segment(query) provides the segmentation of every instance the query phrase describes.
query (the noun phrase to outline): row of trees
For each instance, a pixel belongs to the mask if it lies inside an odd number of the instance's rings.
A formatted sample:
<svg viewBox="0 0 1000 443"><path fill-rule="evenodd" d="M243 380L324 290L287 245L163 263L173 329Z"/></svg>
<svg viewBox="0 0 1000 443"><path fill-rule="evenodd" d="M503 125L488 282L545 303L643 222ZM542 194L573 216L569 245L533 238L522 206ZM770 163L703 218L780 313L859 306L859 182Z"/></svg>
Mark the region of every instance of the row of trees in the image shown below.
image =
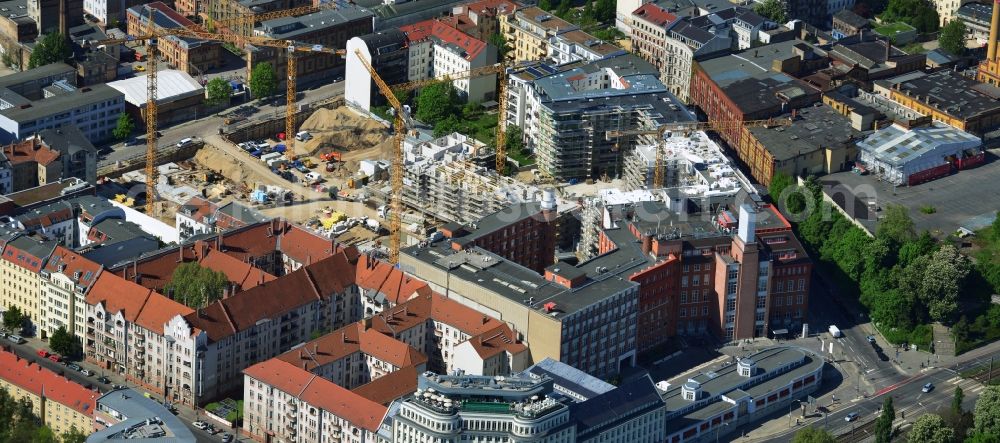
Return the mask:
<svg viewBox="0 0 1000 443"><path fill-rule="evenodd" d="M961 388L955 388L949 410L942 415L928 413L918 417L907 433L906 441L916 443L1000 443L1000 387L991 386L982 392L972 412L964 410L963 403L965 396ZM880 416L875 420L875 443L889 443L895 436L897 430L892 425L897 415L893 405L892 397L888 397L884 400ZM825 430L811 427L798 431L793 439L793 443L833 443L837 440Z"/></svg>
<svg viewBox="0 0 1000 443"><path fill-rule="evenodd" d="M49 427L42 425L40 418L33 412L33 404L28 398L14 399L5 388L0 388L0 442L61 443L84 443L87 436L82 432L74 428L58 437Z"/></svg>
<svg viewBox="0 0 1000 443"><path fill-rule="evenodd" d="M950 244L940 245L926 232L917 234L906 207L890 206L885 208L873 239L823 200L821 186L813 180L807 180L804 186L798 187L786 174L777 174L769 189L781 209L792 216L801 215L797 228L800 238L809 248L821 266L839 276L841 293L856 296L869 311L870 317L886 338L895 343L906 341L920 345L930 345L930 329L927 323L936 321L951 325L962 320L961 302L982 302L990 291L976 290L979 280L970 260ZM996 316L1000 327L1000 311Z"/></svg>

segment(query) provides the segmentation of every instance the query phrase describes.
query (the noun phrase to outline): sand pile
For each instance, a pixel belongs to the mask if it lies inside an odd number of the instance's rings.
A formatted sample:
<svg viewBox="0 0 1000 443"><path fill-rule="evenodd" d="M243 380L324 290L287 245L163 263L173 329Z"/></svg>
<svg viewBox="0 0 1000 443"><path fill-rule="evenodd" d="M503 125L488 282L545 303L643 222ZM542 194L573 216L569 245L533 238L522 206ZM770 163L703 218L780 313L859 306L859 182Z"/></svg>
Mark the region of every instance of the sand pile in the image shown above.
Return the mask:
<svg viewBox="0 0 1000 443"><path fill-rule="evenodd" d="M363 117L345 107L341 107L334 109L319 108L301 126L301 130L306 130L312 135L312 139L304 143L296 143L296 153L317 156L332 150L349 151L372 148L391 140L389 131L387 127L373 119Z"/></svg>
<svg viewBox="0 0 1000 443"><path fill-rule="evenodd" d="M215 147L206 144L203 148L199 149L193 160L205 168L216 172L233 182L243 184L248 187L253 187L253 175L248 169L243 166L241 159L234 159L229 155Z"/></svg>

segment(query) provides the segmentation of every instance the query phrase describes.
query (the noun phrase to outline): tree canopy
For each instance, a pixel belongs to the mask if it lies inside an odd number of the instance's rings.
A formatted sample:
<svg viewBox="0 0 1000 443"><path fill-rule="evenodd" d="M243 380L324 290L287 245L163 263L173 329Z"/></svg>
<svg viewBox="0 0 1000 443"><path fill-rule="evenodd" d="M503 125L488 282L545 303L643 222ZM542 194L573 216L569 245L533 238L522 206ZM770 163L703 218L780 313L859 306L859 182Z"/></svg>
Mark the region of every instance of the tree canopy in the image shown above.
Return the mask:
<svg viewBox="0 0 1000 443"><path fill-rule="evenodd" d="M180 265L174 270L171 280L165 287L166 292L179 302L191 308L198 308L203 307L221 298L228 285L228 279L225 274L202 266L195 262L188 262Z"/></svg>
<svg viewBox="0 0 1000 443"><path fill-rule="evenodd" d="M23 327L27 319L27 317L21 312L20 308L16 306L12 306L3 313L3 324L6 329L13 331L20 331Z"/></svg>
<svg viewBox="0 0 1000 443"><path fill-rule="evenodd" d="M943 27L941 29L938 41L941 48L948 53L958 56L963 55L966 49L966 24L961 20L952 20Z"/></svg>
<svg viewBox="0 0 1000 443"><path fill-rule="evenodd" d="M934 414L925 414L916 420L909 432L907 436L907 441L915 443L951 443L954 437L954 430L947 425L941 416Z"/></svg>
<svg viewBox="0 0 1000 443"><path fill-rule="evenodd" d="M83 353L83 347L82 343L78 337L68 332L64 326L61 326L54 331L49 339L49 346L53 351L71 359L77 359L82 357Z"/></svg>
<svg viewBox="0 0 1000 443"><path fill-rule="evenodd" d="M883 23L900 22L906 23L914 27L919 33L930 33L938 30L939 24L939 19L937 11L931 3L927 0L889 0L884 12L880 16Z"/></svg>
<svg viewBox="0 0 1000 443"><path fill-rule="evenodd" d="M784 24L787 20L787 15L784 6L780 0L763 0L765 1L754 4L753 9L754 12L779 24Z"/></svg>
<svg viewBox="0 0 1000 443"><path fill-rule="evenodd" d="M793 438L792 443L836 443L836 438L824 429L812 427L807 427L798 431Z"/></svg>
<svg viewBox="0 0 1000 443"><path fill-rule="evenodd" d="M458 106L459 98L457 90L450 81L435 82L421 89L416 99L417 109L416 114L416 118L426 123L434 125L452 116L456 117L459 111Z"/></svg>
<svg viewBox="0 0 1000 443"><path fill-rule="evenodd" d="M27 396L16 401L5 388L0 387L0 442L62 443L84 443L86 435L74 428L58 437L50 428L42 424L41 419L34 414L32 402Z"/></svg>
<svg viewBox="0 0 1000 443"><path fill-rule="evenodd" d="M271 64L261 62L252 68L250 82L250 88L251 92L255 98L263 98L274 94L277 87L277 79L274 69Z"/></svg>
<svg viewBox="0 0 1000 443"><path fill-rule="evenodd" d="M131 116L124 112L122 112L118 117L115 129L113 129L112 134L117 140L125 140L129 138L135 129L135 124Z"/></svg>
<svg viewBox="0 0 1000 443"><path fill-rule="evenodd" d="M207 82L206 87L206 103L210 105L227 104L232 94L232 88L228 82L224 78L216 77Z"/></svg>
<svg viewBox="0 0 1000 443"><path fill-rule="evenodd" d="M974 433L979 433L997 436L1000 435L1000 386L989 386L981 392L974 409L974 420L973 429Z"/></svg>
<svg viewBox="0 0 1000 443"><path fill-rule="evenodd" d="M47 34L38 41L29 58L28 68L31 69L57 62L65 61L72 56L72 51L65 36L59 33L51 33Z"/></svg>
<svg viewBox="0 0 1000 443"><path fill-rule="evenodd" d="M887 238L896 244L901 245L915 237L915 228L912 220L906 207L899 205L886 205L882 218L878 223L876 232L879 237Z"/></svg>
<svg viewBox="0 0 1000 443"><path fill-rule="evenodd" d="M886 397L883 403L882 409L882 413L876 421L875 428L875 443L888 443L891 441L893 430L892 424L895 418L895 412L893 404L892 397Z"/></svg>

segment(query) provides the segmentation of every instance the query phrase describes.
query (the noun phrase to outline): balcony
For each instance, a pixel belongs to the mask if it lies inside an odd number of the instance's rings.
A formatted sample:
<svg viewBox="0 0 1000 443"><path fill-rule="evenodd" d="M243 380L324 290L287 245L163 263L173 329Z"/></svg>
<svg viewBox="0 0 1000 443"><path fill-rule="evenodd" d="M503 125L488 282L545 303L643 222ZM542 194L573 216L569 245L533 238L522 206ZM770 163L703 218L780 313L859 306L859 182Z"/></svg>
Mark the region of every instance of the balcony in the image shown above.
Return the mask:
<svg viewBox="0 0 1000 443"><path fill-rule="evenodd" d="M145 354L145 348L143 347L140 347L136 348L136 354L141 357L142 356Z"/></svg>
<svg viewBox="0 0 1000 443"><path fill-rule="evenodd" d="M136 359L135 362L136 366L141 367L143 367L145 364L145 360L140 358L138 359Z"/></svg>
<svg viewBox="0 0 1000 443"><path fill-rule="evenodd" d="M145 339L145 336L141 334L136 334L135 338L135 342L138 344L140 344L144 343Z"/></svg>
<svg viewBox="0 0 1000 443"><path fill-rule="evenodd" d="M95 333L94 328L87 328L86 336L89 338L93 339L95 337Z"/></svg>

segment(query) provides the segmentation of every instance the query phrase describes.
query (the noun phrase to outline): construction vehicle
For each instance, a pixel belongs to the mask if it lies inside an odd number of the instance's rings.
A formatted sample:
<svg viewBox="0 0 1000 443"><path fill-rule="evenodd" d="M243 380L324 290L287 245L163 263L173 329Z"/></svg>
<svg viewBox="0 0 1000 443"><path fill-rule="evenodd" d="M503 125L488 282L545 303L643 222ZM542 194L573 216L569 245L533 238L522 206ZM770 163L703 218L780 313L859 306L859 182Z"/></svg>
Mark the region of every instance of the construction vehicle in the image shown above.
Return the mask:
<svg viewBox="0 0 1000 443"><path fill-rule="evenodd" d="M337 151L332 151L320 155L320 159L325 162L329 162L333 161L338 162L342 161L341 152Z"/></svg>
<svg viewBox="0 0 1000 443"><path fill-rule="evenodd" d="M400 243L400 229L402 212L403 162L403 142L406 130L406 122L409 118L408 109L401 104L396 96L396 92L414 90L441 81L446 81L492 74L500 74L498 93L500 97L496 138L496 165L498 173L503 174L506 168L505 136L506 76L506 65L501 63L434 78L397 84L390 87L378 74L360 50L356 50L355 54L368 72L380 92L389 103L393 112L394 144L390 173L391 191L388 216L390 240L389 255L389 262L394 265L398 263ZM354 182L350 179L348 186L353 188Z"/></svg>
<svg viewBox="0 0 1000 443"><path fill-rule="evenodd" d="M791 119L764 119L766 120L690 122L680 122L664 124L655 129L637 130L614 130L606 132L606 139L619 138L623 136L657 136L656 142L659 143L668 132L675 131L681 131L685 132L711 130L716 131L721 131L734 128L770 127L787 126L791 124ZM658 143L655 153L655 165L653 183L653 188L662 188L664 181L664 155L662 147Z"/></svg>
<svg viewBox="0 0 1000 443"><path fill-rule="evenodd" d="M157 181L156 173L157 129L157 40L162 37L173 36L212 41L221 41L244 47L248 44L265 47L282 48L288 50L287 63L287 75L286 132L294 133L296 59L295 55L299 53L324 53L344 55L344 51L325 47L321 45L312 45L257 36L245 36L226 32L222 33L209 32L199 27L183 27L164 29L156 27L153 15L160 11L150 7L150 15L147 19L144 35L96 41L90 44L98 47L140 41L145 41L147 46L146 62L147 92L147 100L145 114L147 137L146 163L145 167L147 195L145 208L148 215L153 215L156 198L155 186ZM224 29L235 23L245 28L248 23L251 28L254 22L312 13L325 8L305 6L216 22L215 25ZM291 154L294 149L287 149Z"/></svg>

